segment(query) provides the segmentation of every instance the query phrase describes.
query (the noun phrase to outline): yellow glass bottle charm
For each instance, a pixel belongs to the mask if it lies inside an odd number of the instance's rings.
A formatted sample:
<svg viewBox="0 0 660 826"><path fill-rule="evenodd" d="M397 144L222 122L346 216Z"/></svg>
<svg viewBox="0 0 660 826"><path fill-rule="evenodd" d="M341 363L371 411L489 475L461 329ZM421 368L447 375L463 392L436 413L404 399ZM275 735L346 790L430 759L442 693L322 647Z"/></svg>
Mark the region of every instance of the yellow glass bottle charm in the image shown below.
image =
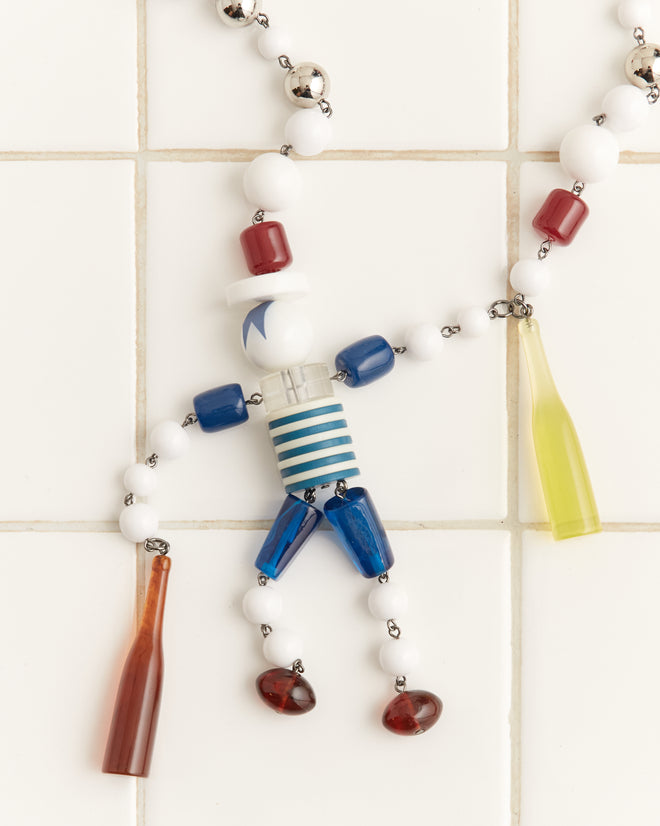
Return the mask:
<svg viewBox="0 0 660 826"><path fill-rule="evenodd" d="M540 335L538 321L525 317L519 323L519 331L523 344L528 367L532 394L532 429L538 467L548 514L555 540L560 540L601 531L601 525L588 472L575 427L557 391L547 360Z"/></svg>

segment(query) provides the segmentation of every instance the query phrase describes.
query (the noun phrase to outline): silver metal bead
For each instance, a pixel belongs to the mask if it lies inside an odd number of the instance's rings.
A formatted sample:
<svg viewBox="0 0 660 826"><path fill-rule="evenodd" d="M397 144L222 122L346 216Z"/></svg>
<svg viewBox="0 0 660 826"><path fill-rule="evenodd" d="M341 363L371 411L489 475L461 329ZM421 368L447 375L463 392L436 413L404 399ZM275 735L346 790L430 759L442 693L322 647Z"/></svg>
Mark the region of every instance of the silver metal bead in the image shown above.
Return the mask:
<svg viewBox="0 0 660 826"><path fill-rule="evenodd" d="M647 43L633 49L626 58L625 71L627 79L636 86L645 90L660 83L660 46L655 44Z"/></svg>
<svg viewBox="0 0 660 826"><path fill-rule="evenodd" d="M215 0L216 9L221 19L228 25L232 27L242 27L250 24L256 19L262 8L262 0L238 0L234 3L229 0Z"/></svg>
<svg viewBox="0 0 660 826"><path fill-rule="evenodd" d="M329 76L323 68L313 63L300 63L289 70L285 78L285 92L289 100L302 108L311 108L315 106L329 94L330 84Z"/></svg>

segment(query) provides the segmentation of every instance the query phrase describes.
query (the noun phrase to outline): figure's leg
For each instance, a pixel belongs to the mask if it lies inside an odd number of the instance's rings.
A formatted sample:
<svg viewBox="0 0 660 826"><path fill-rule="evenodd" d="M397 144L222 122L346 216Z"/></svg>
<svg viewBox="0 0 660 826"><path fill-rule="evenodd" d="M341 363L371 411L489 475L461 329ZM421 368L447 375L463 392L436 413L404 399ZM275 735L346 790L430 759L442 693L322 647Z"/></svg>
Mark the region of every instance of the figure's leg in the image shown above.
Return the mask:
<svg viewBox="0 0 660 826"><path fill-rule="evenodd" d="M402 636L398 618L408 605L404 590L390 582L389 571L395 562L387 535L368 491L362 487L347 488L345 481L340 480L335 489L335 495L325 503L324 511L356 568L365 578L378 579L378 584L369 595L369 608L374 617L386 620L389 638L380 648L380 663L385 672L394 676L397 695L386 707L382 720L385 727L393 733L409 735L422 733L436 723L442 711L442 701L434 694L427 691L408 691L406 674L416 666L419 658L416 647Z"/></svg>
<svg viewBox="0 0 660 826"><path fill-rule="evenodd" d="M288 494L264 542L255 562L258 572L258 584L247 592L243 601L243 611L248 620L259 625L264 639L263 647L265 658L275 666L259 675L256 682L257 690L264 702L279 713L292 715L301 714L313 709L316 702L314 693L309 683L301 676L304 670L301 659L301 642L296 634L285 629L274 629L273 624L281 615L282 601L279 592L269 584L270 579L277 580L318 526L323 517L322 511L314 508L310 501L305 501Z"/></svg>

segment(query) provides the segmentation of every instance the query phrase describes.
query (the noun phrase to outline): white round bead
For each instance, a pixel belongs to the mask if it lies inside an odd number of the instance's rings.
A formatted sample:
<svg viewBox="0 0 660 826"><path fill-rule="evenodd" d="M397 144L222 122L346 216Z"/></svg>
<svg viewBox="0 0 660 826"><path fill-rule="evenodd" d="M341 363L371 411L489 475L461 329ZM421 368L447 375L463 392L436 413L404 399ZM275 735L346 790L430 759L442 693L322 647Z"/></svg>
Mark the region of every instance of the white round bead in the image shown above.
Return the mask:
<svg viewBox="0 0 660 826"><path fill-rule="evenodd" d="M394 676L406 676L411 671L415 669L419 663L419 652L416 646L406 639L390 639L381 645L380 649L379 658L381 667L385 672Z"/></svg>
<svg viewBox="0 0 660 826"><path fill-rule="evenodd" d="M279 592L270 586L256 586L247 591L244 597L242 605L244 615L248 621L261 625L264 624L271 624L279 618L282 612L282 598Z"/></svg>
<svg viewBox="0 0 660 826"><path fill-rule="evenodd" d="M295 203L301 194L302 188L301 176L297 167L292 159L280 153L265 153L254 159L246 169L243 182L246 198L253 205L263 210L276 212L286 209Z"/></svg>
<svg viewBox="0 0 660 826"><path fill-rule="evenodd" d="M519 293L531 297L540 295L549 287L551 280L551 270L547 262L536 259L521 259L512 267L510 275L510 282L512 287Z"/></svg>
<svg viewBox="0 0 660 826"><path fill-rule="evenodd" d="M459 313L458 319L458 323L461 333L469 337L478 337L484 334L489 327L491 320L487 311L479 307L471 307L465 309Z"/></svg>
<svg viewBox="0 0 660 826"><path fill-rule="evenodd" d="M404 343L409 354L420 361L428 361L434 358L442 351L445 341L438 326L430 323L422 323L408 329L404 338Z"/></svg>
<svg viewBox="0 0 660 826"><path fill-rule="evenodd" d="M189 445L189 437L184 428L176 422L172 421L164 421L154 427L150 434L150 444L153 451L160 459L170 460L179 458L186 453Z"/></svg>
<svg viewBox="0 0 660 826"><path fill-rule="evenodd" d="M265 639L263 645L263 653L266 660L275 666L284 667L289 667L298 659L302 657L302 642L299 636L293 632L285 629L278 629L272 631Z"/></svg>
<svg viewBox="0 0 660 826"><path fill-rule="evenodd" d="M125 538L132 542L139 543L144 542L144 540L155 535L158 530L158 517L154 508L145 503L138 503L125 507L122 511L119 518L119 525L121 532Z"/></svg>
<svg viewBox="0 0 660 826"><path fill-rule="evenodd" d="M602 110L606 115L606 123L608 128L614 132L625 132L634 130L644 125L648 118L650 107L643 89L627 84L617 86L610 90L603 99Z"/></svg>
<svg viewBox="0 0 660 826"><path fill-rule="evenodd" d="M292 39L288 30L282 27L270 25L259 37L257 43L259 51L264 58L271 60L276 59L290 50L292 43Z"/></svg>
<svg viewBox="0 0 660 826"><path fill-rule="evenodd" d="M157 476L153 469L142 463L138 463L128 467L124 475L123 480L126 490L133 493L137 496L147 496L153 492L156 486Z"/></svg>
<svg viewBox="0 0 660 826"><path fill-rule="evenodd" d="M332 140L332 128L329 120L317 106L313 109L302 109L294 113L287 121L285 127L285 137L286 143L291 145L296 153L303 156L312 156L317 155L324 151Z"/></svg>
<svg viewBox="0 0 660 826"><path fill-rule="evenodd" d="M307 276L302 273L288 270L251 276L247 278L243 278L229 285L225 293L228 306L233 306L240 303L257 301L262 302L271 301L277 298L289 300L294 300L308 295L311 290Z"/></svg>
<svg viewBox="0 0 660 826"><path fill-rule="evenodd" d="M391 582L376 585L370 592L368 598L368 604L370 612L375 618L383 620L398 618L404 615L407 610L408 604L408 597L406 591L400 586Z"/></svg>
<svg viewBox="0 0 660 826"><path fill-rule="evenodd" d="M607 128L591 124L577 127L566 134L560 146L560 161L566 172L574 179L587 183L598 183L606 179L614 170L618 162L619 148L616 138Z"/></svg>
<svg viewBox="0 0 660 826"><path fill-rule="evenodd" d="M646 0L625 0L618 5L618 16L620 24L626 28L634 28L638 26L645 27L652 21L652 4Z"/></svg>
<svg viewBox="0 0 660 826"><path fill-rule="evenodd" d="M281 301L271 301L259 305L248 313L242 326L242 342L247 357L256 366L264 370L277 371L304 364L313 346L313 328L307 317L292 303Z"/></svg>

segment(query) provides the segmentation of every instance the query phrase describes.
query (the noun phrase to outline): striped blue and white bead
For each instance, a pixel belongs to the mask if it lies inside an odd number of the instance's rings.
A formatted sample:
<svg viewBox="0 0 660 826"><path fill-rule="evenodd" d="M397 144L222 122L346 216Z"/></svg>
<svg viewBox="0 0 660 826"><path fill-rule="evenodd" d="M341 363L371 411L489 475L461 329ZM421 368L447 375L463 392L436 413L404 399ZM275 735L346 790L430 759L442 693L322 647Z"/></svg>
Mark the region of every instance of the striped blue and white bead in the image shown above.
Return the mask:
<svg viewBox="0 0 660 826"><path fill-rule="evenodd" d="M279 409L268 418L268 427L278 460L278 466L287 494L343 479L360 475L342 405L333 396Z"/></svg>

